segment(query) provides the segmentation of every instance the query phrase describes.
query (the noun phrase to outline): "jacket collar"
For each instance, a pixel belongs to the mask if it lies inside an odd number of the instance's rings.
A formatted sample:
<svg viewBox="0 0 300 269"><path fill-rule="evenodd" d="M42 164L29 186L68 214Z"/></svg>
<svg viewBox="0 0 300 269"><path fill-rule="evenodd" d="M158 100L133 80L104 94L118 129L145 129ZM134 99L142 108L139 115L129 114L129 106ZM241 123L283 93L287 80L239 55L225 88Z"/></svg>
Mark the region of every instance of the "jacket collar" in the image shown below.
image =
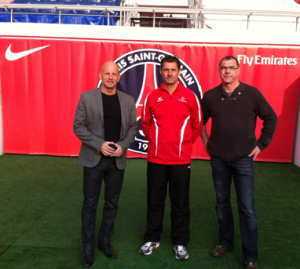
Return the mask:
<svg viewBox="0 0 300 269"><path fill-rule="evenodd" d="M180 80L178 80L178 84L174 92L173 93L181 89L182 89L183 86ZM163 82L161 82L161 84L160 88L163 90L167 91L164 86Z"/></svg>
<svg viewBox="0 0 300 269"><path fill-rule="evenodd" d="M232 94L236 93L237 92L244 92L245 90L245 84L243 82L239 81L239 83L238 87L235 88ZM224 94L227 95L226 92L223 87L222 82L218 87L218 92L224 95Z"/></svg>

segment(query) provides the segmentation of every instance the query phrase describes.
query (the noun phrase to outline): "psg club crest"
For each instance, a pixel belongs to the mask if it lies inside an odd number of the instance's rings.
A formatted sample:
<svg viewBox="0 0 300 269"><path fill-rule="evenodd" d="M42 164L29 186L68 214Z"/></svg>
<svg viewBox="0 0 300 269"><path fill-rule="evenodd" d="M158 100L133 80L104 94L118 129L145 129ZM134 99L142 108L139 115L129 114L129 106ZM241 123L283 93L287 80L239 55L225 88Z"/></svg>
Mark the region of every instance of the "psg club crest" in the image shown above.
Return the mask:
<svg viewBox="0 0 300 269"><path fill-rule="evenodd" d="M160 73L160 63L163 58L168 55L174 55L169 52L157 49L138 49L140 50L135 50L128 53L124 54L114 61L119 67L121 78L117 86L117 89L131 95L134 99L136 104L138 129L135 138L135 140L128 150L136 153L147 154L148 142L141 128L141 118L144 100L150 91L151 92L160 86L162 81ZM202 97L202 90L198 80L194 73L191 69L184 61L180 59L181 65L181 73L179 78L182 84L193 91L200 100ZM101 82L100 80L98 86L100 86Z"/></svg>

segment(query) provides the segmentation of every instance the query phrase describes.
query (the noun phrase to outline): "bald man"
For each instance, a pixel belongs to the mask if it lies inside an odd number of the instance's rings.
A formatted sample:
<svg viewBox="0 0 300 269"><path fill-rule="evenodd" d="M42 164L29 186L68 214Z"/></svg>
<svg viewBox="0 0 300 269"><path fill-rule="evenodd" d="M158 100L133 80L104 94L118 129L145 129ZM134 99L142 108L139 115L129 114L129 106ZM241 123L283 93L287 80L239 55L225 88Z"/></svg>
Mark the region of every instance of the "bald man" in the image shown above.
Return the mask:
<svg viewBox="0 0 300 269"><path fill-rule="evenodd" d="M117 84L120 79L120 75L118 67L114 62L107 62L103 64L100 74L100 78L103 82L99 88L82 93L76 111L73 127L74 132L82 143L79 156L78 163L84 167L83 186L83 190L84 198L82 210L82 239L84 252L81 260L83 267L90 267L93 263L93 254L96 243L95 231L96 219L96 214L103 178L105 183L105 201L101 226L98 235L98 247L108 258L116 258L117 254L109 242L114 230L114 222L118 209L118 202L121 191L126 163L126 150L131 145L134 140L137 128L136 117L136 109L134 99L130 96L117 90Z"/></svg>

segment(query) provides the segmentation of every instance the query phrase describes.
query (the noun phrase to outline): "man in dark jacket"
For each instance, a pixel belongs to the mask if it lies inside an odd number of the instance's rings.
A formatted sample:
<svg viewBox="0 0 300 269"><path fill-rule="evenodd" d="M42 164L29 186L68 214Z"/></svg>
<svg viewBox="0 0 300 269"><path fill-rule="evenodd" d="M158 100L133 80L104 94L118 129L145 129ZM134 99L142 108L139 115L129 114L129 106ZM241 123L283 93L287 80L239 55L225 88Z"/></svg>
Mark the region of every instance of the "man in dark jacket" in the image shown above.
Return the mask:
<svg viewBox="0 0 300 269"><path fill-rule="evenodd" d="M98 247L108 258L117 258L117 253L110 244L110 239L114 230L114 222L118 209L118 202L122 186L125 166L126 166L126 150L131 145L134 140L137 128L136 117L136 109L134 99L130 96L117 90L116 87L120 77L118 66L113 62L107 62L103 64L100 75L102 82L101 87L90 91L84 92L82 94L77 107L73 126L75 133L82 143L78 163L84 167L83 191L84 195L84 199L82 211L82 238L84 251L81 262L84 267L90 267L93 263L93 251L96 244L95 232L96 218L96 212L102 183L104 178L105 184L105 201L101 226L98 235Z"/></svg>
<svg viewBox="0 0 300 269"><path fill-rule="evenodd" d="M217 216L220 228L219 231L219 242L210 255L218 258L225 256L227 252L233 250L234 230L233 216L230 201L231 180L233 179L236 191L240 218L241 236L243 251L243 258L245 262L245 269L258 269L257 261L258 257L257 240L257 218L254 205L254 174L253 159L264 149L268 146L274 134L277 122L277 117L274 111L259 90L251 86L238 81L238 76L240 71L238 62L236 58L231 56L227 56L220 61L219 68L219 73L222 81L221 85L214 88L205 93L201 102L204 124L201 137L207 151L211 158L211 162L212 172L217 199L216 208ZM261 135L257 141L255 133L257 116L263 120L263 127L261 131ZM211 134L209 138L205 125L210 117L212 120Z"/></svg>

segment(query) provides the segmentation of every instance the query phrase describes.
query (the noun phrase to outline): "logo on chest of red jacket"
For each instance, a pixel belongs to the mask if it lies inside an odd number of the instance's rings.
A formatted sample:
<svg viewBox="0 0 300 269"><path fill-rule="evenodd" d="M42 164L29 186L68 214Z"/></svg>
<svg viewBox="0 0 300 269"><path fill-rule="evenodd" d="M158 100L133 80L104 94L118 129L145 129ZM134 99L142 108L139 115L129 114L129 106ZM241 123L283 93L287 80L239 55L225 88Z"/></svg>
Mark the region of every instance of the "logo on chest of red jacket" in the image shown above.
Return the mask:
<svg viewBox="0 0 300 269"><path fill-rule="evenodd" d="M148 145L148 141L141 128L141 116L144 102L147 94L159 87L162 81L160 73L160 61L167 55L173 55L173 54L163 50L155 49L138 49L124 54L115 60L115 62L119 67L121 78L117 86L117 89L131 95L134 99L136 104L138 128L136 135L135 140L128 150L136 153L147 154ZM200 100L202 97L202 89L198 80L192 69L191 69L187 63L180 59L181 65L181 73L179 77L180 80L183 85L193 91ZM186 102L185 98L181 97L178 101ZM157 102L163 101L162 99L158 99ZM101 82L100 80L98 86L100 86Z"/></svg>

